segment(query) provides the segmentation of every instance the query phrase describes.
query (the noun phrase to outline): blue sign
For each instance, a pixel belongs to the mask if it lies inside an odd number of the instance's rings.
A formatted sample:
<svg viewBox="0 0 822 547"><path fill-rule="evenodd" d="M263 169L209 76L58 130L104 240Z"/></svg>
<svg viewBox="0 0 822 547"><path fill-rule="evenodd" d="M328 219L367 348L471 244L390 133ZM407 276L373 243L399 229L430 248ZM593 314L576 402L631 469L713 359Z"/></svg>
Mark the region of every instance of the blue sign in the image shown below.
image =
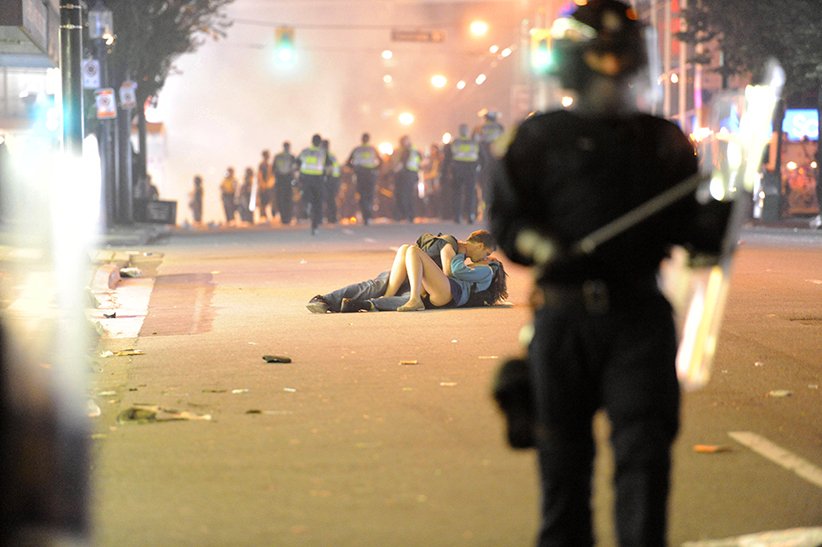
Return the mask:
<svg viewBox="0 0 822 547"><path fill-rule="evenodd" d="M783 120L782 129L789 141L801 141L806 138L812 141L818 141L819 135L819 128L818 111L815 109L787 109Z"/></svg>

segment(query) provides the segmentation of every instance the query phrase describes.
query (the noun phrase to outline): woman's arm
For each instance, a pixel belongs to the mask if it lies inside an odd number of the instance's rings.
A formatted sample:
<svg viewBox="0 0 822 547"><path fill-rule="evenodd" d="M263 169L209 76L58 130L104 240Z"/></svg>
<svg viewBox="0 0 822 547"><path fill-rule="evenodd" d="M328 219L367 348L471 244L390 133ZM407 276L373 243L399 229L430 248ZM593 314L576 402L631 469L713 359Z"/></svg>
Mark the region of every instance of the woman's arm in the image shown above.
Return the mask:
<svg viewBox="0 0 822 547"><path fill-rule="evenodd" d="M451 268L451 277L465 281L476 283L481 282L493 277L493 271L490 266L479 264L468 266L465 262L465 255L461 253L455 255L452 259L450 264Z"/></svg>

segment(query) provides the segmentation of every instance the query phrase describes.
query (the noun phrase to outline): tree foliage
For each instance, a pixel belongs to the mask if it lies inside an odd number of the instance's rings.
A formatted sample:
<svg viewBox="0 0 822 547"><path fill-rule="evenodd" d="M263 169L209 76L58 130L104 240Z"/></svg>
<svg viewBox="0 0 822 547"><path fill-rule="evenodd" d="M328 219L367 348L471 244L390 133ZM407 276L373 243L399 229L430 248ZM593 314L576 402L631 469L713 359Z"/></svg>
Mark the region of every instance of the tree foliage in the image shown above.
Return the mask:
<svg viewBox="0 0 822 547"><path fill-rule="evenodd" d="M718 38L724 56L725 68L731 73L751 73L755 76L763 66L766 58L775 57L786 71L786 93L790 95L819 90L822 86L822 18L819 0L772 0L764 1L742 0L692 0L691 7L684 12L686 22L693 29L705 29L705 35L694 32L683 37L689 42L708 41L714 37Z"/></svg>
<svg viewBox="0 0 822 547"><path fill-rule="evenodd" d="M129 78L137 82L137 96L139 105L159 91L172 71L175 59L185 53L193 52L209 38L218 39L224 36L230 22L222 9L234 0L104 0L113 15L116 38L110 57L112 81L115 86Z"/></svg>

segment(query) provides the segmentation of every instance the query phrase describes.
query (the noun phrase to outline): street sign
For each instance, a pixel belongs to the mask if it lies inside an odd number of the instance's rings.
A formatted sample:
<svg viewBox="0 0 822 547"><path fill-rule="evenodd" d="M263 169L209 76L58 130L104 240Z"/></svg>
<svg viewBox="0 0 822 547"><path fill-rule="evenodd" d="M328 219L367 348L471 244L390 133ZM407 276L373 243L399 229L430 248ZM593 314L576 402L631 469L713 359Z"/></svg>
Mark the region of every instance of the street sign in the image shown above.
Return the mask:
<svg viewBox="0 0 822 547"><path fill-rule="evenodd" d="M440 43L445 41L445 31L439 30L414 30L392 29L391 34L391 41L419 42Z"/></svg>
<svg viewBox="0 0 822 547"><path fill-rule="evenodd" d="M99 88L101 84L100 75L100 64L98 60L94 59L86 59L82 61L82 73L83 89L95 89Z"/></svg>
<svg viewBox="0 0 822 547"><path fill-rule="evenodd" d="M137 83L128 79L122 83L119 91L120 105L121 109L128 110L136 107L136 95Z"/></svg>
<svg viewBox="0 0 822 547"><path fill-rule="evenodd" d="M113 88L105 88L95 91L95 101L97 112L97 119L113 119L117 117L115 96L115 92Z"/></svg>

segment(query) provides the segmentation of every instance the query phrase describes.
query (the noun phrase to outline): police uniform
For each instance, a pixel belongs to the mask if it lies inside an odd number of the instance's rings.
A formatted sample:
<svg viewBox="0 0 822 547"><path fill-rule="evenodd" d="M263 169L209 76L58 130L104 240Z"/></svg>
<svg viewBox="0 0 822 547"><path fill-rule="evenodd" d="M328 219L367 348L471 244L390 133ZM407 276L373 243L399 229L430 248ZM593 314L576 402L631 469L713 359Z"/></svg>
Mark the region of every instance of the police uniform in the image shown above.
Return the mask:
<svg viewBox="0 0 822 547"><path fill-rule="evenodd" d="M330 223L336 223L338 219L336 202L340 187L341 167L335 155L329 152L326 164L326 175L324 187L325 214L326 220Z"/></svg>
<svg viewBox="0 0 822 547"><path fill-rule="evenodd" d="M280 213L280 219L282 224L290 224L293 216L293 198L292 183L297 166L297 160L295 156L289 152L284 150L275 155L273 162L273 169L275 181L274 191L276 202L276 206Z"/></svg>
<svg viewBox="0 0 822 547"><path fill-rule="evenodd" d="M491 169L494 158L492 150L492 145L503 135L504 127L494 118L487 117L483 124L476 128L476 137L480 144L479 170L480 174L479 178L480 182L479 186L482 199L486 207L490 199L491 175ZM491 116L490 112L487 116Z"/></svg>
<svg viewBox="0 0 822 547"><path fill-rule="evenodd" d="M675 368L677 341L670 305L657 287L658 266L673 244L718 253L725 212L707 211L692 194L660 213L606 242L589 255L566 252L588 234L696 173L697 159L692 145L678 127L666 120L641 113L588 112L584 114L561 110L531 117L521 124L493 179L493 199L490 210L490 229L509 259L525 265L535 264L535 256L524 243L524 233L535 233L559 250L555 259L547 263L537 279L537 302L528 357L536 423L535 434L543 498L539 545L592 545L591 487L595 446L591 422L597 410L604 409L610 421L615 467L616 526L620 545L665 545L671 446L679 427L679 389ZM591 0L576 12L594 16L591 33L603 32L596 19L610 11L603 19L633 28L631 8L613 0Z"/></svg>
<svg viewBox="0 0 822 547"><path fill-rule="evenodd" d="M326 152L320 145L312 145L302 150L298 157L300 178L304 198L310 208L311 233L314 234L322 221L322 203L323 187L326 164Z"/></svg>
<svg viewBox="0 0 822 547"><path fill-rule="evenodd" d="M459 136L450 143L450 165L453 189L454 211L454 221L459 222L464 218L469 222L473 222L476 216L476 185L480 154L480 146L477 140L467 136Z"/></svg>
<svg viewBox="0 0 822 547"><path fill-rule="evenodd" d="M363 144L353 149L347 163L353 168L356 179L356 186L359 197L360 209L363 221L367 225L370 221L372 213L374 195L378 169L382 161L376 148L368 144Z"/></svg>
<svg viewBox="0 0 822 547"><path fill-rule="evenodd" d="M421 161L421 154L412 147L399 150L399 169L396 174L395 183L395 194L396 216L397 220L407 220L413 223L415 218L414 205L415 194L419 177L419 173Z"/></svg>

